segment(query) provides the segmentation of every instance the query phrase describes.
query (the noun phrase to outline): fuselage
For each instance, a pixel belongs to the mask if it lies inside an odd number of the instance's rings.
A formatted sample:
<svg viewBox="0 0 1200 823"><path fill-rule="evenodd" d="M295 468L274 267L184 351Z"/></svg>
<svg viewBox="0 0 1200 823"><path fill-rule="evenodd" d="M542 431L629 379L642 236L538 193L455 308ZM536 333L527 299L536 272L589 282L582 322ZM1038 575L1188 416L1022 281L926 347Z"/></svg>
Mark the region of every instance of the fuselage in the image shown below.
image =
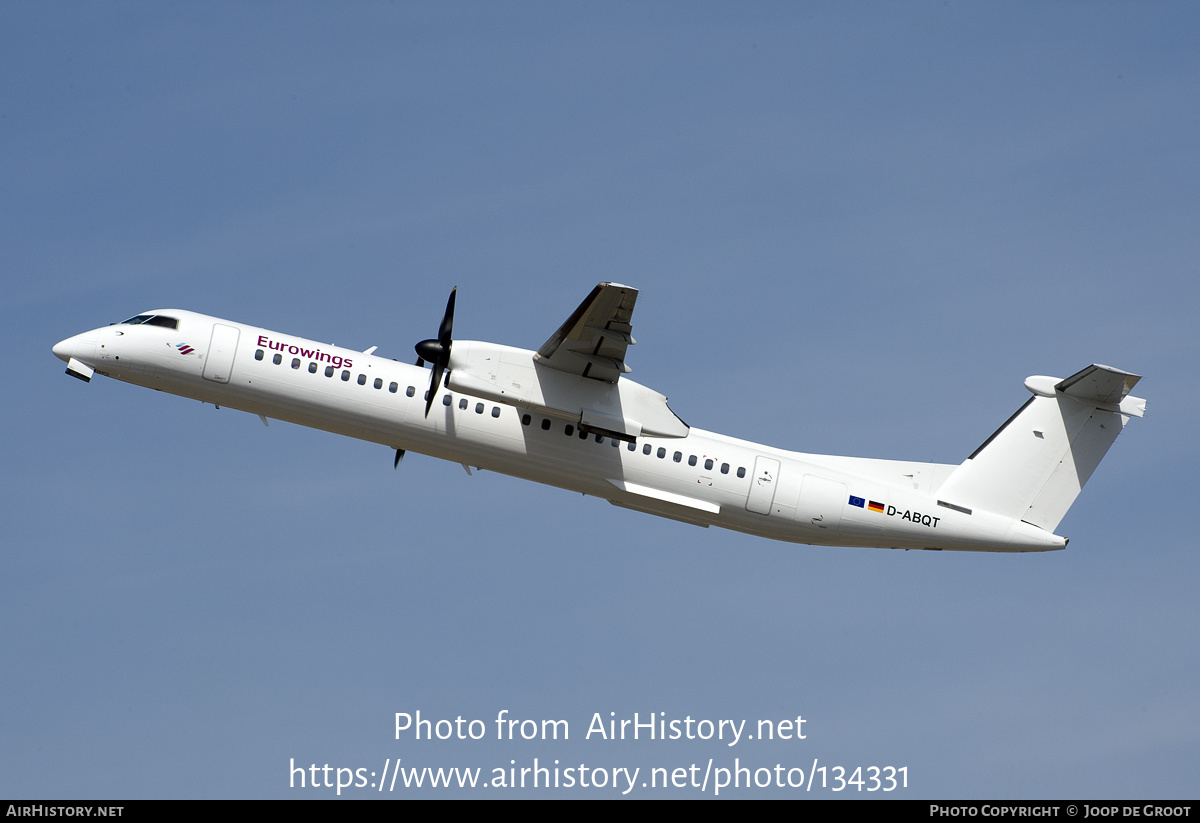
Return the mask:
<svg viewBox="0 0 1200 823"><path fill-rule="evenodd" d="M821 545L988 551L1040 551L1063 548L1065 539L1024 522L940 502L935 491L957 466L815 455L791 452L692 428L685 437L641 437L624 441L581 429L578 421L438 387L429 416L424 416L430 371L415 365L192 312L160 309L64 340L53 348L58 357L112 378L209 403L498 472L606 499L617 505L704 526L712 525L778 540Z"/></svg>

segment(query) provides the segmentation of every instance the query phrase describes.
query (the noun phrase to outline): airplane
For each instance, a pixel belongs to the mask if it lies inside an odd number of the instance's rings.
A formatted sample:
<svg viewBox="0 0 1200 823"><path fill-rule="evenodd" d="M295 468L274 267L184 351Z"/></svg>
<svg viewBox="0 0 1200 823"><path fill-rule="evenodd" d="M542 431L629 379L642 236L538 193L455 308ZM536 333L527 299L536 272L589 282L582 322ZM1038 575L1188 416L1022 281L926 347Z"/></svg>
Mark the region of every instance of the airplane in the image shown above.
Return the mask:
<svg viewBox="0 0 1200 823"><path fill-rule="evenodd" d="M959 465L806 454L753 443L689 426L670 409L665 396L626 377L637 289L615 283L600 283L537 351L452 337L456 288L450 294L437 337L417 343L415 365L374 355L377 346L361 352L183 310L157 309L65 339L52 348L71 376L87 381L95 374L257 415L370 441L395 449L394 467L408 450L493 471L605 499L614 505L704 527L715 526L771 539L806 544L904 549L1019 552L1065 549L1068 541L1054 530L1130 417L1143 417L1147 401L1129 394L1140 376L1095 363L1064 379L1033 375L1024 382L1032 397Z"/></svg>

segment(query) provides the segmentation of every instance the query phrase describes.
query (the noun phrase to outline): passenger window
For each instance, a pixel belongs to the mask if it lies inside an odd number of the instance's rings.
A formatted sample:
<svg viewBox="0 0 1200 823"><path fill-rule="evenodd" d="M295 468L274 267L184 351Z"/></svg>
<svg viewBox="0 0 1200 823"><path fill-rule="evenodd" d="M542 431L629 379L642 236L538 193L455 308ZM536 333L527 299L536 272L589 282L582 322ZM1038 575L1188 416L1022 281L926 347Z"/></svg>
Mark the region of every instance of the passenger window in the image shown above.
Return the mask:
<svg viewBox="0 0 1200 823"><path fill-rule="evenodd" d="M666 454L666 449L660 446L657 451L657 457L661 459L665 458Z"/></svg>
<svg viewBox="0 0 1200 823"><path fill-rule="evenodd" d="M326 377L332 377L335 372L335 368L332 366L327 366L324 373Z"/></svg>
<svg viewBox="0 0 1200 823"><path fill-rule="evenodd" d="M373 383L374 388L378 390L382 388L383 382L381 378L376 378Z"/></svg>
<svg viewBox="0 0 1200 823"><path fill-rule="evenodd" d="M294 358L291 364L291 368L298 370L301 364L301 360L298 358Z"/></svg>
<svg viewBox="0 0 1200 823"><path fill-rule="evenodd" d="M697 462L697 457L694 455L690 455L688 459L688 466L692 467L696 466Z"/></svg>
<svg viewBox="0 0 1200 823"><path fill-rule="evenodd" d="M365 385L368 377L364 374L359 374L357 381L358 385Z"/></svg>
<svg viewBox="0 0 1200 823"><path fill-rule="evenodd" d="M612 438L610 439L611 445L615 448L619 448L619 446L620 440L619 442L616 438Z"/></svg>
<svg viewBox="0 0 1200 823"><path fill-rule="evenodd" d="M597 434L595 436L595 442L598 444L602 444L604 441L603 435Z"/></svg>
<svg viewBox="0 0 1200 823"><path fill-rule="evenodd" d="M341 374L341 380L347 383L350 379L351 373L347 370L343 370Z"/></svg>
<svg viewBox="0 0 1200 823"><path fill-rule="evenodd" d="M460 398L459 405L459 410L466 410L468 406L468 402L467 398L463 397L464 398Z"/></svg>
<svg viewBox="0 0 1200 823"><path fill-rule="evenodd" d="M737 478L744 478L746 471L744 467L739 467L737 471Z"/></svg>
<svg viewBox="0 0 1200 823"><path fill-rule="evenodd" d="M282 362L282 354L276 353L273 357L272 362L276 365L280 365Z"/></svg>
<svg viewBox="0 0 1200 823"><path fill-rule="evenodd" d="M529 426L531 422L531 416L527 413L522 415L521 421L523 426Z"/></svg>
<svg viewBox="0 0 1200 823"><path fill-rule="evenodd" d="M448 407L452 404L452 399L451 395L447 394L448 395L444 395L442 401L444 406Z"/></svg>
<svg viewBox="0 0 1200 823"><path fill-rule="evenodd" d="M395 382L391 382L389 385L389 393L396 393L398 390L398 384Z"/></svg>
<svg viewBox="0 0 1200 823"><path fill-rule="evenodd" d="M630 452L636 451L636 443L632 441L630 441L627 447Z"/></svg>
<svg viewBox="0 0 1200 823"><path fill-rule="evenodd" d="M308 370L310 374L315 374L318 370L318 363L314 361L309 363Z"/></svg>
<svg viewBox="0 0 1200 823"><path fill-rule="evenodd" d="M647 443L643 445L643 455L650 455L652 450L651 444Z"/></svg>
<svg viewBox="0 0 1200 823"><path fill-rule="evenodd" d="M682 452L676 451L673 455L673 462L679 463L682 459Z"/></svg>
<svg viewBox="0 0 1200 823"><path fill-rule="evenodd" d="M264 350L258 348L255 353L255 361L262 361L264 358Z"/></svg>
<svg viewBox="0 0 1200 823"><path fill-rule="evenodd" d="M493 407L491 414L492 418L499 418L501 411L499 407Z"/></svg>
<svg viewBox="0 0 1200 823"><path fill-rule="evenodd" d="M581 427L578 431L578 437L582 440L586 440L589 434Z"/></svg>
<svg viewBox="0 0 1200 823"><path fill-rule="evenodd" d="M723 463L720 470L722 474L728 474L730 466L728 463Z"/></svg>
<svg viewBox="0 0 1200 823"><path fill-rule="evenodd" d="M712 459L706 459L704 465L705 470L710 470L713 468L714 462Z"/></svg>
<svg viewBox="0 0 1200 823"><path fill-rule="evenodd" d="M482 414L484 410L484 403L477 403L475 409L475 413Z"/></svg>
<svg viewBox="0 0 1200 823"><path fill-rule="evenodd" d="M549 430L551 427L551 421L544 417L541 423L541 428L544 430Z"/></svg>
<svg viewBox="0 0 1200 823"><path fill-rule="evenodd" d="M567 424L564 431L566 436L570 436L574 433L574 428L572 424Z"/></svg>
<svg viewBox="0 0 1200 823"><path fill-rule="evenodd" d="M415 395L415 386L408 386L406 390L406 396L410 398Z"/></svg>

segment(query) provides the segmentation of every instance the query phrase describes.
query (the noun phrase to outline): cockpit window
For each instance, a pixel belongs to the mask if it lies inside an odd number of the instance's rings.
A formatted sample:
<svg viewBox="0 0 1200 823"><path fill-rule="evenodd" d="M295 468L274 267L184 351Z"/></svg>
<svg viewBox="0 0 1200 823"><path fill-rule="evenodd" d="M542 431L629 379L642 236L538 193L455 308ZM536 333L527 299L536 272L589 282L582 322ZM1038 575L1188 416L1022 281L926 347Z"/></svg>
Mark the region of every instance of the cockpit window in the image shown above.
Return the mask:
<svg viewBox="0 0 1200 823"><path fill-rule="evenodd" d="M127 320L121 322L122 325L135 325L142 324L158 326L178 330L178 320L172 317L161 315L157 315L141 314L133 317Z"/></svg>

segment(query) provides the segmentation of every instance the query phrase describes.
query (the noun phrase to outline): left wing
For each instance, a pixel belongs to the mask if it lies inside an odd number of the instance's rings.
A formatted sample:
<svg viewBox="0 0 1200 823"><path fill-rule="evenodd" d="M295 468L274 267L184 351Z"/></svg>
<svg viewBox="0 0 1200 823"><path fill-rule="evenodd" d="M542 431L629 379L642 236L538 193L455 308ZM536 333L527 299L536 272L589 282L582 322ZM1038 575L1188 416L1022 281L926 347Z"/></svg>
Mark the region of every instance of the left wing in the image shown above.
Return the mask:
<svg viewBox="0 0 1200 823"><path fill-rule="evenodd" d="M637 289L614 283L602 283L597 285L589 295L534 356L534 360L544 366L570 374L616 384L620 376L632 370L625 364L626 348L636 342L631 335L631 318L638 293Z"/></svg>

